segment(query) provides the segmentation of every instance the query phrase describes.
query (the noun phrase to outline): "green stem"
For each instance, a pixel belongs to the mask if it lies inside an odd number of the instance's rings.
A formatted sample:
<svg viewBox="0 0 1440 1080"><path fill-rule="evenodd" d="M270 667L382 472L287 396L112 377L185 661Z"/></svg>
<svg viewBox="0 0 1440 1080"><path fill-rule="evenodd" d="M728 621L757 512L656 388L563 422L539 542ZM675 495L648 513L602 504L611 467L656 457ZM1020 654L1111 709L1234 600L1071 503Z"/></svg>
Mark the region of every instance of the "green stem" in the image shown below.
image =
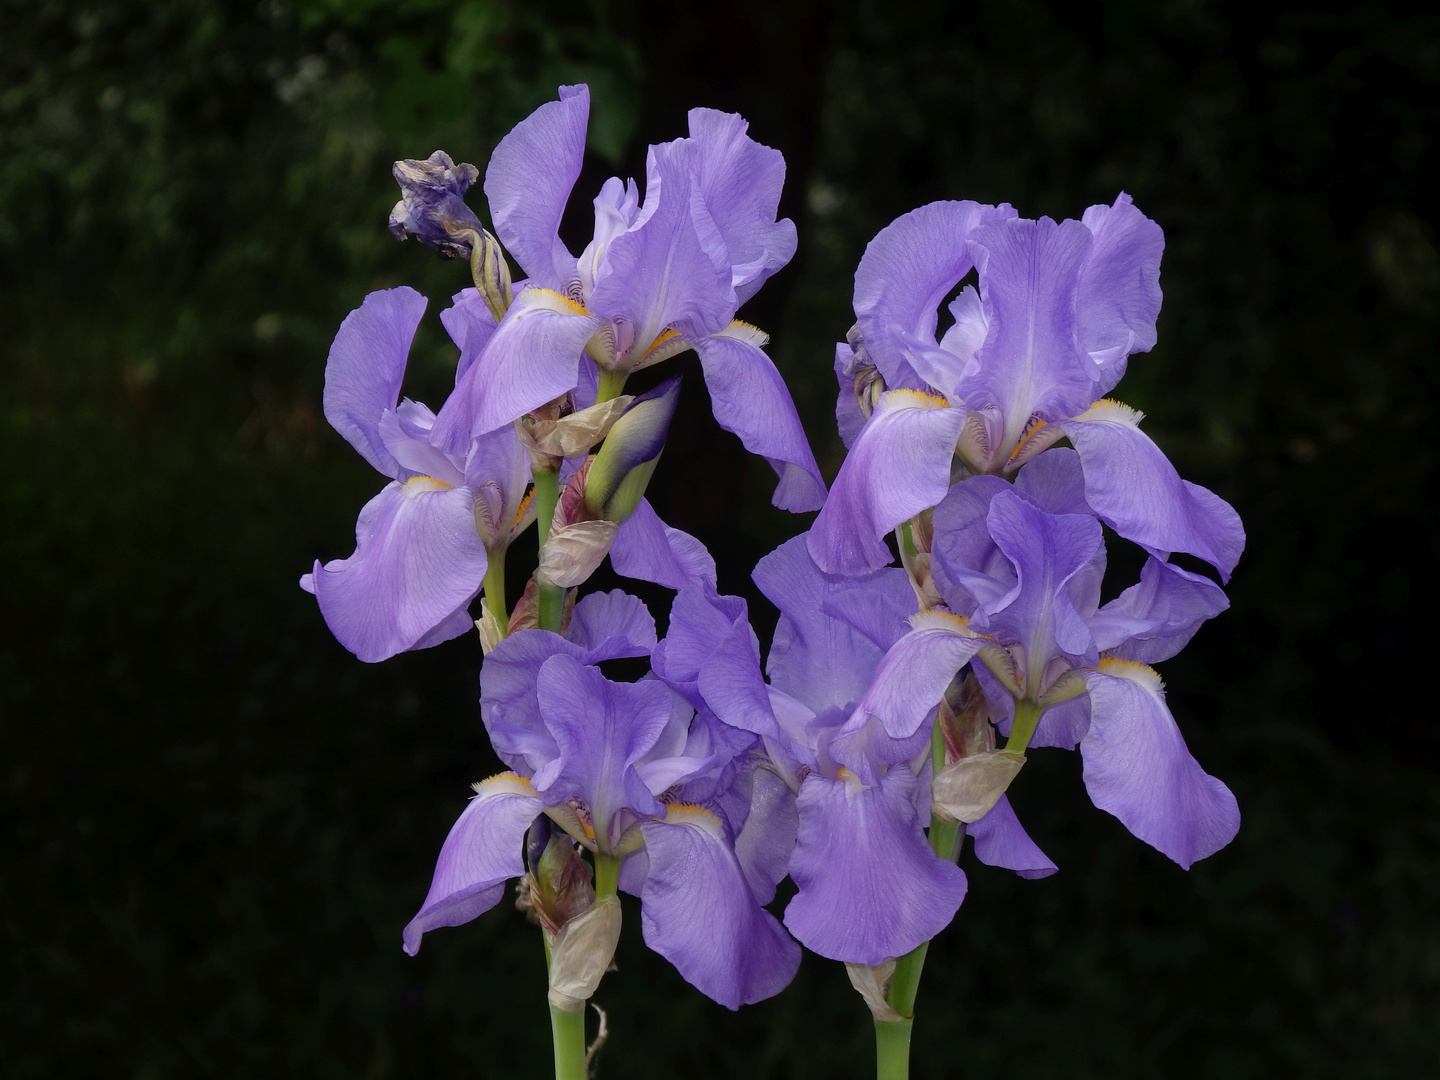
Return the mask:
<svg viewBox="0 0 1440 1080"><path fill-rule="evenodd" d="M616 398L623 392L628 373L600 367L598 371L598 385L596 403L602 403Z"/></svg>
<svg viewBox="0 0 1440 1080"><path fill-rule="evenodd" d="M555 1080L586 1080L585 1012L583 1008L572 1012L550 1005L555 1072Z"/></svg>
<svg viewBox="0 0 1440 1080"><path fill-rule="evenodd" d="M493 550L487 550L487 568L484 579L484 604L496 621L502 638L508 634L508 613L505 597L505 547L500 547Z"/></svg>
<svg viewBox="0 0 1440 1080"><path fill-rule="evenodd" d="M618 887L618 880L622 858L619 856L595 853L595 887L597 899L604 897L617 895Z"/></svg>
<svg viewBox="0 0 1440 1080"><path fill-rule="evenodd" d="M537 522L539 549L542 555L548 538L559 498L558 472L537 469L532 471ZM556 586L539 583L537 620L539 628L557 633L561 632L564 598L564 590Z"/></svg>
<svg viewBox="0 0 1440 1080"><path fill-rule="evenodd" d="M876 1074L878 1080L909 1080L909 1052L913 1020L905 1019L899 1021L875 1023L877 1059Z"/></svg>
<svg viewBox="0 0 1440 1080"><path fill-rule="evenodd" d="M1044 710L1039 704L1026 700L1018 700L1015 705L1014 718L1010 735L1006 743L1005 749L1023 752L1034 733L1040 717Z"/></svg>

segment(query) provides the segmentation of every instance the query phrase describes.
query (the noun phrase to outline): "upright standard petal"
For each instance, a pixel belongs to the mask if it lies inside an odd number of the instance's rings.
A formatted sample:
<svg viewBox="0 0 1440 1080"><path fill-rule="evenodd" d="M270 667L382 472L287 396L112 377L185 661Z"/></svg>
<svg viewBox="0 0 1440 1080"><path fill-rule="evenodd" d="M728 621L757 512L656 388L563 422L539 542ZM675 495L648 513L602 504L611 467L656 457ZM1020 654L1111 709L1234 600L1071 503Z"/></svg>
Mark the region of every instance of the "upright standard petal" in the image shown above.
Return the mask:
<svg viewBox="0 0 1440 1080"><path fill-rule="evenodd" d="M393 479L399 476L399 468L382 440L378 426L383 413L396 407L411 342L428 301L411 287L401 287L369 294L358 309L351 312L342 323L332 345L326 367L322 409L328 421L376 470Z"/></svg>
<svg viewBox="0 0 1440 1080"><path fill-rule="evenodd" d="M785 161L781 152L758 144L746 134L748 125L742 116L706 109L692 109L689 114L690 141L695 145L692 166L696 179L696 191L723 246L739 304L754 294L768 277L790 261L797 247L795 224L788 219L775 220L785 174Z"/></svg>
<svg viewBox="0 0 1440 1080"><path fill-rule="evenodd" d="M316 566L313 576L314 591L326 622L338 640L364 662L377 662L414 647L445 621L477 595L487 567L486 553L475 530L472 493L466 488L453 488L424 476L390 484L363 508L356 525L357 550L348 558Z"/></svg>
<svg viewBox="0 0 1440 1080"><path fill-rule="evenodd" d="M868 788L848 780L830 780L814 773L805 778L797 802L799 813L798 841L789 870L798 890L785 911L784 924L807 948L830 959L873 966L902 955L938 934L953 918L966 893L966 878L955 864L936 855L924 837L913 801L918 779L908 769L897 766Z"/></svg>
<svg viewBox="0 0 1440 1080"><path fill-rule="evenodd" d="M501 140L491 157L484 186L499 239L537 285L563 292L575 276L577 262L559 238L558 230L571 191L582 168L589 108L589 87L581 84L559 87L559 100L543 104Z"/></svg>
<svg viewBox="0 0 1440 1080"><path fill-rule="evenodd" d="M1004 417L1004 429L997 443L1008 454L1021 440L1033 416L1047 420L1079 413L1094 396L1094 364L1076 343L1075 300L1080 267L1092 247L1092 234L1079 222L1072 220L1057 224L1048 218L991 223L976 230L971 238L980 272L981 294L990 319L987 338L976 354L977 371L956 389L970 409L998 404Z"/></svg>
<svg viewBox="0 0 1440 1080"><path fill-rule="evenodd" d="M772 916L757 904L718 817L701 807L671 805L663 820L641 823L648 859L648 872L641 890L643 936L648 946L668 959L692 985L731 1010L775 995L789 983L798 968L801 950Z"/></svg>
<svg viewBox="0 0 1440 1080"><path fill-rule="evenodd" d="M1086 502L1123 537L1146 546L1168 552L1186 552L1210 562L1227 582L1246 542L1240 518L1229 504L1203 487L1182 480L1161 450L1138 427L1142 414L1118 402L1103 399L1081 414L1059 422L1078 454L1084 471Z"/></svg>
<svg viewBox="0 0 1440 1080"><path fill-rule="evenodd" d="M1084 760L1083 779L1094 805L1117 816L1130 832L1188 869L1194 862L1219 850L1233 839L1239 828L1239 810L1234 796L1222 782L1206 773L1190 754L1165 702L1160 677L1150 668L1130 661L1104 660L1098 670L1084 673L1091 700L1091 724L1079 746Z"/></svg>
<svg viewBox="0 0 1440 1080"><path fill-rule="evenodd" d="M1175 655L1185 646L1204 622L1229 608L1229 600L1216 584L1203 576L1191 573L1152 556L1142 570L1140 582L1126 590L1087 622L1101 650L1114 650L1114 655L1145 664L1158 663Z"/></svg>
<svg viewBox="0 0 1440 1080"><path fill-rule="evenodd" d="M756 328L736 320L716 334L691 340L701 361L714 415L721 427L737 435L746 449L767 459L780 478L771 502L778 507L798 513L818 509L825 500L825 487L790 394L772 361L761 349L768 337Z"/></svg>
<svg viewBox="0 0 1440 1080"><path fill-rule="evenodd" d="M905 520L941 502L949 487L954 446L965 417L964 413L929 395L907 390L885 392L842 465L831 492L808 535L808 548L817 565L828 573L856 576L881 568L893 559L882 538Z"/></svg>
<svg viewBox="0 0 1440 1080"><path fill-rule="evenodd" d="M970 357L943 353L936 345L938 308L944 297L975 265L968 238L980 224L1013 217L1015 213L1008 205L993 207L970 202L945 201L928 204L898 218L872 238L855 272L854 308L867 348L889 387L914 387L917 374L920 382L946 394L954 390Z"/></svg>
<svg viewBox="0 0 1440 1080"><path fill-rule="evenodd" d="M431 887L420 911L404 929L403 938L405 952L413 956L418 952L423 934L437 928L464 924L495 905L502 896L505 882L525 873L522 851L525 832L545 807L527 780L513 773L502 773L474 786L477 793L452 828L441 849Z"/></svg>
<svg viewBox="0 0 1440 1080"><path fill-rule="evenodd" d="M1098 393L1108 393L1123 374L1126 356L1150 350L1157 341L1156 324L1162 298L1158 275L1165 242L1161 227L1134 207L1131 197L1122 192L1112 206L1095 205L1087 209L1081 219L1095 239L1081 272L1076 299L1077 335L1081 348L1088 352L1100 371Z"/></svg>

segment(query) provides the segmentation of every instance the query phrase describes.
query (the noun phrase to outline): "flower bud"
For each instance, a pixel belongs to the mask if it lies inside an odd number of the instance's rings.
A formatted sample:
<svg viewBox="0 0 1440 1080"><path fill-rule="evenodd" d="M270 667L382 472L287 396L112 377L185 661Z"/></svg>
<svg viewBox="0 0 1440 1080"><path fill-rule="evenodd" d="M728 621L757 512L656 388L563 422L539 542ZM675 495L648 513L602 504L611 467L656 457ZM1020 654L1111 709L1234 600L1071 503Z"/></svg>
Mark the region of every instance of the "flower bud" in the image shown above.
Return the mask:
<svg viewBox="0 0 1440 1080"><path fill-rule="evenodd" d="M633 513L644 493L664 445L679 396L680 376L675 376L635 399L614 424L590 467L584 490L585 508L594 517L619 523Z"/></svg>
<svg viewBox="0 0 1440 1080"><path fill-rule="evenodd" d="M548 818L541 816L527 833L527 858L529 890L529 907L547 933L553 936L567 923L590 908L595 896L590 866L580 855L573 840L562 831L552 826Z"/></svg>
<svg viewBox="0 0 1440 1080"><path fill-rule="evenodd" d="M503 251L498 241L492 234L482 229L478 242L474 242L470 255L472 277L477 290L497 323L501 321L513 302L513 294L511 273Z"/></svg>

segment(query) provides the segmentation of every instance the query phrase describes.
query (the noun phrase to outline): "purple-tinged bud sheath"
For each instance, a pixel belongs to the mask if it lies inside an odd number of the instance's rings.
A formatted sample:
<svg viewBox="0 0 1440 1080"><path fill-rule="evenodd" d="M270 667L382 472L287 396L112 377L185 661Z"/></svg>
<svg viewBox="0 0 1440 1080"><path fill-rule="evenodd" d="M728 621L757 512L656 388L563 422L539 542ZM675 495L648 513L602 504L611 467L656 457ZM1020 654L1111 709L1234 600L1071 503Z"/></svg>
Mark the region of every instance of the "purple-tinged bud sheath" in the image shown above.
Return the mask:
<svg viewBox="0 0 1440 1080"><path fill-rule="evenodd" d="M635 399L615 423L591 466L585 484L585 503L587 510L597 518L616 522L625 520L638 506L663 448L679 397L680 377L675 376Z"/></svg>

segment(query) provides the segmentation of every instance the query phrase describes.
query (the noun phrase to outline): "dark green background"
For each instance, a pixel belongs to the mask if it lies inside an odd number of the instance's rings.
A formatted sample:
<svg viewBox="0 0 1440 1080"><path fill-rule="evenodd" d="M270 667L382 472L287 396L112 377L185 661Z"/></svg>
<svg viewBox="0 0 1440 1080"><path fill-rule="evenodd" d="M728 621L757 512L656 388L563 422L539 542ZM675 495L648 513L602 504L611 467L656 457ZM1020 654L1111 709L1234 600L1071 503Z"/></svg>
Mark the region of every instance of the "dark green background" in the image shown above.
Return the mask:
<svg viewBox="0 0 1440 1080"><path fill-rule="evenodd" d="M544 1077L549 1066L539 940L508 904L404 957L398 932L423 897L438 846L474 781L493 768L474 706L478 645L471 637L370 667L336 646L296 579L312 559L349 553L355 512L382 482L322 420L323 359L337 323L371 289L410 282L433 299L406 391L439 406L454 358L434 316L465 272L385 233L390 160L442 148L483 166L496 138L564 81L589 80L596 100L590 153L566 231L583 242L591 194L611 171L642 176L644 145L679 135L689 106L739 109L791 167L784 209L800 226L800 254L742 314L767 328L828 475L837 467L830 355L850 323L850 275L868 237L899 213L938 197L1012 202L1025 215L1071 216L1126 189L1167 231L1160 341L1119 388L1185 475L1232 500L1250 531L1228 612L1162 670L1191 748L1239 797L1245 822L1234 844L1186 875L1087 804L1073 754L1039 753L1013 796L1032 833L1063 870L1039 883L966 863L972 893L926 968L916 1032L917 1077L1407 1077L1432 1075L1440 1059L1440 757L1427 585L1435 577L1436 185L1440 21L1375 1L1332 13L1196 0L1053 6L1032 2L438 3L421 0L4 0L0 10L0 634L0 1071L7 1077ZM868 1017L836 965L811 957L781 997L733 1015L705 1000L641 945L633 911L625 944L597 999L611 1014L603 1077L865 1077L872 1059ZM704 539L721 560L722 588L741 592L754 559L805 523L767 507L768 473L714 426L694 376L653 491L663 515Z"/></svg>

